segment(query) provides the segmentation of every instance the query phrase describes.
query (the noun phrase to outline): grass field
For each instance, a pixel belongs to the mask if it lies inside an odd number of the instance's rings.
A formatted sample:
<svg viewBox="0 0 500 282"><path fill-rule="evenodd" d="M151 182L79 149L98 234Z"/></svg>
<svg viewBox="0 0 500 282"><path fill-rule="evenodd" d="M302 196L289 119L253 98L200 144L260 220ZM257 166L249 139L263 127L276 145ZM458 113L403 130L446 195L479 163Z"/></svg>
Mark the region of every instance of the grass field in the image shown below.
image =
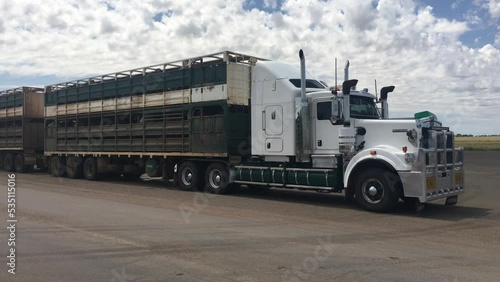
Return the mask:
<svg viewBox="0 0 500 282"><path fill-rule="evenodd" d="M491 136L487 137L455 137L455 147L463 147L467 150L482 151L500 151L500 136Z"/></svg>

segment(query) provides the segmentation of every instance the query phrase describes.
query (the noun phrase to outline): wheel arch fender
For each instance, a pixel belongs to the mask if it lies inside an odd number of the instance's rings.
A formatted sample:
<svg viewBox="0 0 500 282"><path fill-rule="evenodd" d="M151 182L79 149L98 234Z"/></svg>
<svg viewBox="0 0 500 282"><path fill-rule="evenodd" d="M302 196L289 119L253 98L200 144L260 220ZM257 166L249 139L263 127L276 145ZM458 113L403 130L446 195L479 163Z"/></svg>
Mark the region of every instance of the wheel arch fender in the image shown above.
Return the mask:
<svg viewBox="0 0 500 282"><path fill-rule="evenodd" d="M347 181L347 186L348 188L352 187L354 180L353 180L357 173L361 171L370 167L379 167L396 173L399 178L398 168L404 167L407 165L394 154L394 150L388 150L385 148L373 148L362 151L355 155L349 163L344 173L344 177ZM373 150L377 151L375 155L370 154Z"/></svg>

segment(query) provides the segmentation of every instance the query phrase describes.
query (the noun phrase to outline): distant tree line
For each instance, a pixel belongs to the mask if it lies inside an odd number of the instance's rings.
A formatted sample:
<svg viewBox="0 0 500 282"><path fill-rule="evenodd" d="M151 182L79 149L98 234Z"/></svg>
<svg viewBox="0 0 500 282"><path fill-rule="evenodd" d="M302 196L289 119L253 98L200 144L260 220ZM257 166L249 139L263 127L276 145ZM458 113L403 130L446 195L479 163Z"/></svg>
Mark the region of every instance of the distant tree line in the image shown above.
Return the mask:
<svg viewBox="0 0 500 282"><path fill-rule="evenodd" d="M500 136L500 134L496 134L486 135L487 134L481 135L465 134L461 134L459 133L454 136L459 137L489 137Z"/></svg>

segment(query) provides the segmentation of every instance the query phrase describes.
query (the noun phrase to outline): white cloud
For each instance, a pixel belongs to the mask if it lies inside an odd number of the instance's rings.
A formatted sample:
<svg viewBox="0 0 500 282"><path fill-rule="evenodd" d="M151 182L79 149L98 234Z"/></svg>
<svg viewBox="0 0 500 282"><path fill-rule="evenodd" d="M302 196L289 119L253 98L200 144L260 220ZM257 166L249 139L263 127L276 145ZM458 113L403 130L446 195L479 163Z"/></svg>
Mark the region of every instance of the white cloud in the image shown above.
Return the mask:
<svg viewBox="0 0 500 282"><path fill-rule="evenodd" d="M452 3L451 7L452 9L456 9L460 6L463 1L464 0L459 0L455 1L454 3Z"/></svg>
<svg viewBox="0 0 500 282"><path fill-rule="evenodd" d="M500 1L498 0L489 0L488 6L490 14L493 19L500 19Z"/></svg>
<svg viewBox="0 0 500 282"><path fill-rule="evenodd" d="M119 29L119 28L112 23L108 18L105 18L101 19L101 34L105 34L112 33L120 30Z"/></svg>
<svg viewBox="0 0 500 282"><path fill-rule="evenodd" d="M342 63L346 58L351 60L352 77L360 78L360 86L373 88L373 79L377 79L379 85L396 84L396 91L391 98L391 111L412 113L419 110L429 109L450 122L453 129L466 133L488 123L491 131L500 133L500 125L494 121L500 119L500 105L497 98L500 91L499 73L500 57L498 36L495 44L470 49L459 41L460 35L468 30L468 24L435 17L431 7L423 7L410 0L379 0L373 8L371 1L359 0L316 1L300 0L283 1L281 8L285 13L268 13L255 9L246 12L242 6L243 1L221 0L167 1L160 0L138 1L61 0L42 3L38 1L22 0L2 5L3 19L0 23L0 72L6 72L10 75L50 75L80 77L111 72L215 52L227 49L297 64L299 48L305 49L309 69L328 82L333 83L333 61L336 56ZM264 1L267 8L278 8L278 1ZM489 1L492 16L496 11L491 4L499 1ZM162 12L163 16L160 22L152 19Z"/></svg>

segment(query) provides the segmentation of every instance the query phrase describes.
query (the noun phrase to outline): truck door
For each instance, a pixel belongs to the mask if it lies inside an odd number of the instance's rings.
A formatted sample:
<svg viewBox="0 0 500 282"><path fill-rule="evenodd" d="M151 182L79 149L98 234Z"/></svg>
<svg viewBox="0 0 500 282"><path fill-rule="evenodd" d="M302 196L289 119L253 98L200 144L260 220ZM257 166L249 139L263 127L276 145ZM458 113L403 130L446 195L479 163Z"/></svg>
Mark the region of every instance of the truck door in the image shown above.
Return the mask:
<svg viewBox="0 0 500 282"><path fill-rule="evenodd" d="M336 153L333 151L338 151L339 148L338 143L338 134L340 125L333 125L330 120L331 114L331 99L326 99L324 100L318 100L313 103L313 112L312 119L314 139L314 143L313 147L316 152L315 153L321 154Z"/></svg>
<svg viewBox="0 0 500 282"><path fill-rule="evenodd" d="M263 116L264 121L266 138L265 143L266 152L281 152L283 149L283 141L282 137L283 131L283 107L280 105L270 105L265 107L264 111Z"/></svg>

